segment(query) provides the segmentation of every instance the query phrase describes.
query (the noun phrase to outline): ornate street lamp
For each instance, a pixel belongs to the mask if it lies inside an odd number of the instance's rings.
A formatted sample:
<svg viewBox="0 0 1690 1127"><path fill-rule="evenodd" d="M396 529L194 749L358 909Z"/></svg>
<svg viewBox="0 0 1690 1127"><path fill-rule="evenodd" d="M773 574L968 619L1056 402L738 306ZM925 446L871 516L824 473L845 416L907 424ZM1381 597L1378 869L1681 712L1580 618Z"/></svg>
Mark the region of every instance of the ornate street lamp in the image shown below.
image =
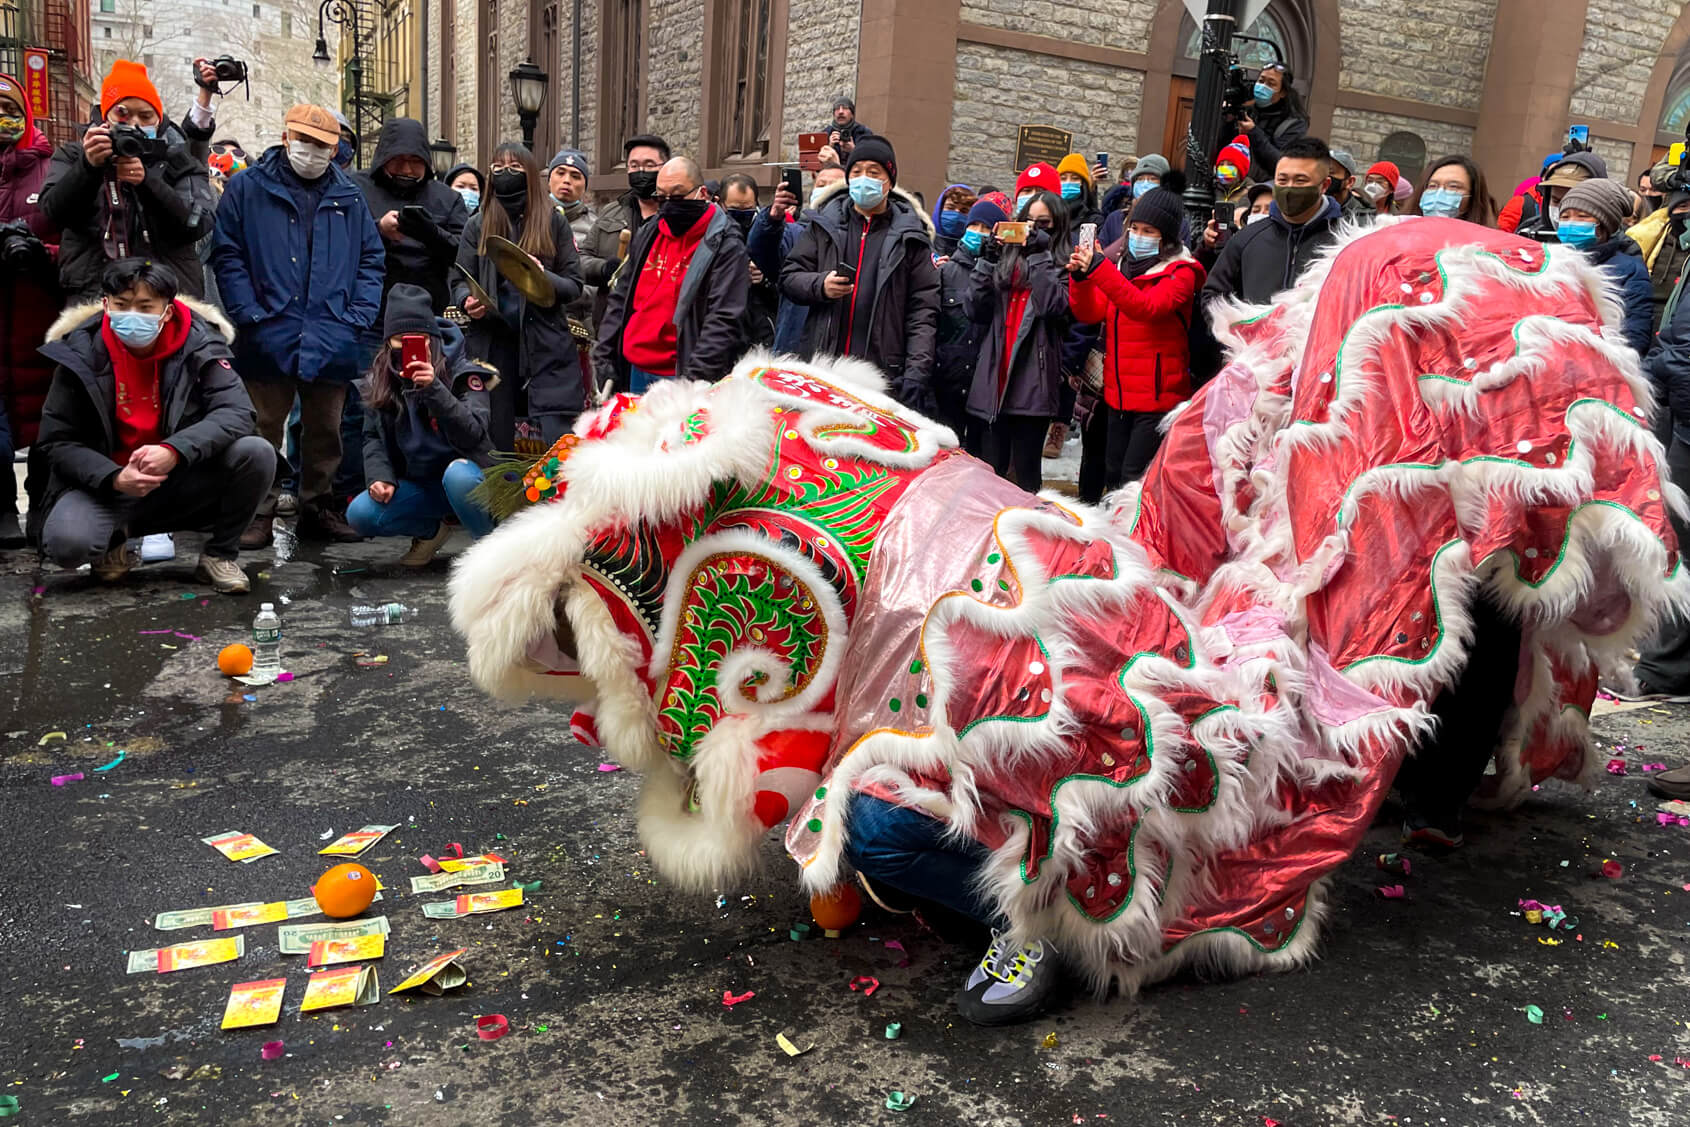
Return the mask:
<svg viewBox="0 0 1690 1127"><path fill-rule="evenodd" d="M435 174L443 179L456 163L457 148L444 138L438 138L430 144L431 161Z"/></svg>
<svg viewBox="0 0 1690 1127"><path fill-rule="evenodd" d="M509 77L523 132L525 146L532 151L537 120L546 98L548 75L535 64L531 57L510 72Z"/></svg>
<svg viewBox="0 0 1690 1127"><path fill-rule="evenodd" d="M361 140L364 135L362 82L363 62L360 54L361 32L357 7L355 0L324 0L319 8L319 31L312 60L320 64L327 64L332 61L326 41L326 22L334 22L342 28L343 35L351 31L351 53L346 70L351 83L350 115L353 131ZM362 169L362 143L354 146L355 167Z"/></svg>

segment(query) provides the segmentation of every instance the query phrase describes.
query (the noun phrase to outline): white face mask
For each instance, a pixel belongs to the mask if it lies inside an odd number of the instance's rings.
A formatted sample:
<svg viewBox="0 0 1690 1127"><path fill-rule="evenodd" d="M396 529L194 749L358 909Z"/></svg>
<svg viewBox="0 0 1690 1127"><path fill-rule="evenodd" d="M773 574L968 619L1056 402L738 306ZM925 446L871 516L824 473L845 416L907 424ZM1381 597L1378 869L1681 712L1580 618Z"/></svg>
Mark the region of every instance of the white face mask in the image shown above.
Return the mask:
<svg viewBox="0 0 1690 1127"><path fill-rule="evenodd" d="M297 139L289 139L287 155L290 165L300 178L309 181L317 179L327 171L334 154L334 150Z"/></svg>
<svg viewBox="0 0 1690 1127"><path fill-rule="evenodd" d="M1251 213L1246 219L1246 226L1253 224L1259 221L1265 220L1271 218L1268 213L1262 212L1260 213Z"/></svg>
<svg viewBox="0 0 1690 1127"><path fill-rule="evenodd" d="M1559 224L1561 209L1561 204L1551 204L1549 211L1549 216L1552 224Z"/></svg>
<svg viewBox="0 0 1690 1127"><path fill-rule="evenodd" d="M1376 182L1370 182L1364 185L1363 193L1370 202L1376 204L1386 196L1388 190L1385 186Z"/></svg>

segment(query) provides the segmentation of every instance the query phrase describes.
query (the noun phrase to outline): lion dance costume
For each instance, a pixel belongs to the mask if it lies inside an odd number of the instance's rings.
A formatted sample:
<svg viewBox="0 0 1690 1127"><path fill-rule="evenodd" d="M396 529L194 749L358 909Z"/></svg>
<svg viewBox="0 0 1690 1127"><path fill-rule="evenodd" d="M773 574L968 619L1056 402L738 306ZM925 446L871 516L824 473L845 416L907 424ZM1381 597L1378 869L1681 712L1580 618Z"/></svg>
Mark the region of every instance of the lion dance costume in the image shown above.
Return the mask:
<svg viewBox="0 0 1690 1127"><path fill-rule="evenodd" d="M1493 781L1495 801L1517 800L1542 779L1593 780L1586 719L1601 668L1690 599L1667 514L1678 497L1648 424L1652 399L1604 282L1579 254L1447 220L1413 219L1350 236L1270 307L1211 310L1231 362L1173 418L1149 475L1098 510L1021 492L957 450L953 434L891 401L877 372L858 363L751 357L719 385L667 385L588 415L523 481L532 505L463 556L452 579L453 610L476 682L503 698L549 695L582 702L575 729L645 777L636 817L656 867L680 887L703 891L748 869L777 825L812 891L846 880L849 796L861 792L924 811L987 848L979 890L1016 935L1047 938L1099 988L1132 989L1189 965L1228 973L1296 965L1314 951L1323 879L1356 848L1406 756L1428 735L1430 702L1460 674L1479 590L1522 624L1521 670Z"/></svg>

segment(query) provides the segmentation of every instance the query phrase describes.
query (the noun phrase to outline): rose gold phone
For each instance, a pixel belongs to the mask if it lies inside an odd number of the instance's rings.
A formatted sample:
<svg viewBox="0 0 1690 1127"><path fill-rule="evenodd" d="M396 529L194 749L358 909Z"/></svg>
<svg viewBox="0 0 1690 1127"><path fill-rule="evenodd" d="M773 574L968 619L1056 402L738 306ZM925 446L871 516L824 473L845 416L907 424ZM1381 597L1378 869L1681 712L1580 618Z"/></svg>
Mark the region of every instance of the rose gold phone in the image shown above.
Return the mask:
<svg viewBox="0 0 1690 1127"><path fill-rule="evenodd" d="M994 238L1001 243L1011 245L1023 245L1027 242L1030 224L1026 221L1003 221L996 224L993 231Z"/></svg>

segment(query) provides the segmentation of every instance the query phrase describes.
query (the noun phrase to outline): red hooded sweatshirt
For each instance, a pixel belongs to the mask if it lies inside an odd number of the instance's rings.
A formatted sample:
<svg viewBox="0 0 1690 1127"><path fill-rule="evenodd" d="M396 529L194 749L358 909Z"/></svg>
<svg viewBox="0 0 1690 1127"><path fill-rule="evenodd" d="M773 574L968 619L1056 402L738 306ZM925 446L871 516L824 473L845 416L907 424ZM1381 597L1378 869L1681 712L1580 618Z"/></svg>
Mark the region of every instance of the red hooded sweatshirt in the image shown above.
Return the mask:
<svg viewBox="0 0 1690 1127"><path fill-rule="evenodd" d="M623 355L629 364L655 376L673 378L677 367L678 332L675 317L680 291L694 253L707 232L716 209L713 204L690 229L678 237L670 231L667 220L659 219L655 236L632 288L622 342Z"/></svg>
<svg viewBox="0 0 1690 1127"><path fill-rule="evenodd" d="M149 356L138 356L122 343L111 330L109 320L102 320L101 336L113 365L115 384L115 448L111 459L121 466L127 464L131 454L142 446L158 444L163 436L163 413L160 374L162 364L185 344L191 324L191 313L181 301L174 302L174 315L164 325Z"/></svg>

